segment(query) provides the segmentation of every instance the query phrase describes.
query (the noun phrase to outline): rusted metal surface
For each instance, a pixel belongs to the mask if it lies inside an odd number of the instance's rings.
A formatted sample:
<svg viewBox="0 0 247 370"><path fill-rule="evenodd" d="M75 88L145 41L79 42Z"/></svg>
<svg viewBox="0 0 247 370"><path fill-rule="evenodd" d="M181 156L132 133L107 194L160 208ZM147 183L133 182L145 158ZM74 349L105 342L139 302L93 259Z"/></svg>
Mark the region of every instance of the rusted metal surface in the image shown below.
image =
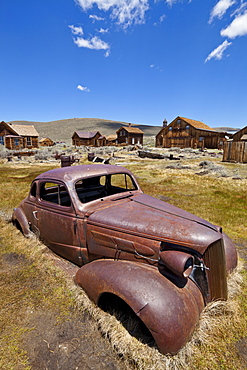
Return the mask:
<svg viewBox="0 0 247 370"><path fill-rule="evenodd" d="M147 265L140 264L136 262L107 260L97 260L85 266L78 271L76 275L76 281L86 292L93 301L97 304L102 294L106 292L117 295L127 303L145 324L153 336L161 352L166 353L176 353L187 341L194 329L204 305L203 299L201 294L194 284L188 279L186 285L182 288L178 287L159 273L158 269Z"/></svg>
<svg viewBox="0 0 247 370"><path fill-rule="evenodd" d="M194 329L204 305L214 299L227 299L226 274L237 266L237 253L233 242L222 232L221 228L176 207L144 194L130 171L119 166L103 164L64 167L46 172L40 175L33 181L29 194L14 211L12 219L27 237L33 232L58 254L82 267L76 274L76 282L82 286L93 301L98 303L104 293L111 293L120 297L130 306L150 330L161 352L166 353L175 353L185 344Z"/></svg>

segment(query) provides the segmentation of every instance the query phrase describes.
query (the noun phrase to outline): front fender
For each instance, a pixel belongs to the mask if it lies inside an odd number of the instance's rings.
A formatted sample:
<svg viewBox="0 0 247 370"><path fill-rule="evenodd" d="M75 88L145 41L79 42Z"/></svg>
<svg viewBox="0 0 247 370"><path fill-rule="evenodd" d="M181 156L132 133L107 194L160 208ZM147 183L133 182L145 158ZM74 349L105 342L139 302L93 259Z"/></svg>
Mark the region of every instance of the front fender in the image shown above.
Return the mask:
<svg viewBox="0 0 247 370"><path fill-rule="evenodd" d="M153 336L160 351L165 354L169 353L173 354L183 347L194 330L195 326L198 321L200 313L204 307L204 303L202 295L194 283L189 278L183 288L178 287L165 277L159 273L158 269L149 265L126 261L102 260L97 260L81 267L78 271L75 278L76 283L84 289L90 298L97 304L101 295L105 292L115 294L126 302L145 324Z"/></svg>
<svg viewBox="0 0 247 370"><path fill-rule="evenodd" d="M225 250L226 264L226 269L227 273L229 273L231 272L237 267L238 259L236 247L232 240L223 232L222 234L223 236Z"/></svg>
<svg viewBox="0 0 247 370"><path fill-rule="evenodd" d="M19 208L14 208L12 216L12 223L15 224L18 222L23 233L25 237L29 237L33 235L31 231L30 230L28 221L24 213L21 208L17 207Z"/></svg>

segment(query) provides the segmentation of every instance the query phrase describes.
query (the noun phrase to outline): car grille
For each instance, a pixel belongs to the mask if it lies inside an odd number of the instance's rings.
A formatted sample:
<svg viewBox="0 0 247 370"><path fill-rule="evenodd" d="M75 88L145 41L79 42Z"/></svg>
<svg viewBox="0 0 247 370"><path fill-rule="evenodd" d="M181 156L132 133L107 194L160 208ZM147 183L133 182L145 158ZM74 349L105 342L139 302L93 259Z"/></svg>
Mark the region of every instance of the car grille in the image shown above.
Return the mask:
<svg viewBox="0 0 247 370"><path fill-rule="evenodd" d="M227 300L227 290L226 269L225 254L223 238L209 245L203 256L204 264L208 268L206 271L208 280L209 294L209 301L220 299Z"/></svg>

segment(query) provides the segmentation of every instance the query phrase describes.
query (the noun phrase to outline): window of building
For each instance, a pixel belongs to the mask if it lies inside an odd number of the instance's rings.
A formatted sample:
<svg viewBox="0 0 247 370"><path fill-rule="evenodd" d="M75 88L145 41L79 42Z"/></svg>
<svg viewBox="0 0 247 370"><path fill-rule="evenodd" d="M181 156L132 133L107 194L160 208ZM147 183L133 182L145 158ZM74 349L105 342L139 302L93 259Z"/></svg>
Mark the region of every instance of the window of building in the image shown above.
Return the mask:
<svg viewBox="0 0 247 370"><path fill-rule="evenodd" d="M172 131L172 127L169 127L168 130L171 131Z"/></svg>
<svg viewBox="0 0 247 370"><path fill-rule="evenodd" d="M0 144L3 145L4 145L4 137L2 136L0 136Z"/></svg>
<svg viewBox="0 0 247 370"><path fill-rule="evenodd" d="M27 141L27 145L30 146L32 145L32 141L31 137L27 137L26 139Z"/></svg>
<svg viewBox="0 0 247 370"><path fill-rule="evenodd" d="M14 145L17 146L19 145L19 139L14 139Z"/></svg>

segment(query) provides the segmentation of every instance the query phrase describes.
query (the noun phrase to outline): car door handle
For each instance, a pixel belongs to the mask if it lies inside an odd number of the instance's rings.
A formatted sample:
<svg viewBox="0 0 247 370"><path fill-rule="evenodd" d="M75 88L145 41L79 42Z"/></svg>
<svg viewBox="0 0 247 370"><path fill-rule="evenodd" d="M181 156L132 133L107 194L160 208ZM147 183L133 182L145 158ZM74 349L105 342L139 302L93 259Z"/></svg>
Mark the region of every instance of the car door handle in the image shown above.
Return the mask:
<svg viewBox="0 0 247 370"><path fill-rule="evenodd" d="M34 211L32 212L35 219L38 220L37 215L37 211Z"/></svg>

